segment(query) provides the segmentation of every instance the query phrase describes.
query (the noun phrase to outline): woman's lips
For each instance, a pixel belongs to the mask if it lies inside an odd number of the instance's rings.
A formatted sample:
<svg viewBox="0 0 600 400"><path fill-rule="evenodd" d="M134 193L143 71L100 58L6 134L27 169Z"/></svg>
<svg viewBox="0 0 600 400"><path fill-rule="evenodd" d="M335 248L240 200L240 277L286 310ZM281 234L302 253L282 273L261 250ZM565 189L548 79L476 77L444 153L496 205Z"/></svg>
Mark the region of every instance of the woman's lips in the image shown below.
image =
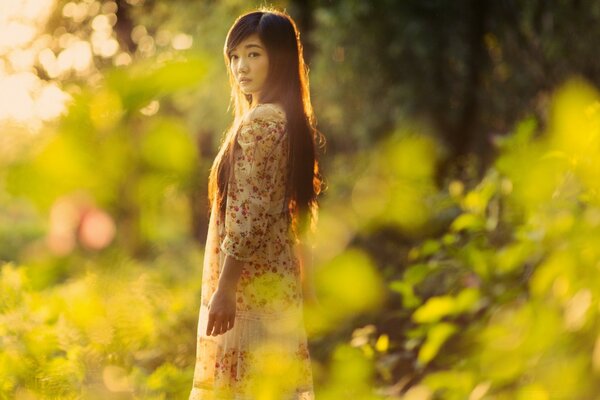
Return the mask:
<svg viewBox="0 0 600 400"><path fill-rule="evenodd" d="M242 79L238 82L241 84L246 84L252 81L249 79Z"/></svg>

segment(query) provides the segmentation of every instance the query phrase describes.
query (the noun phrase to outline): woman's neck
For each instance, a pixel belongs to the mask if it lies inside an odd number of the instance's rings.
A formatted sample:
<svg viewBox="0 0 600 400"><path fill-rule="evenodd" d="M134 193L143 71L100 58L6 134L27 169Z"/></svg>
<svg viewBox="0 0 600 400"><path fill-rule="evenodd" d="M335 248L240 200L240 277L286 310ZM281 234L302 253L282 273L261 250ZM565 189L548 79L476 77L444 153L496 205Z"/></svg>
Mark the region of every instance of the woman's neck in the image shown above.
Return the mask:
<svg viewBox="0 0 600 400"><path fill-rule="evenodd" d="M250 108L255 108L259 103L260 105L260 93L257 93L252 95L252 100L250 106Z"/></svg>

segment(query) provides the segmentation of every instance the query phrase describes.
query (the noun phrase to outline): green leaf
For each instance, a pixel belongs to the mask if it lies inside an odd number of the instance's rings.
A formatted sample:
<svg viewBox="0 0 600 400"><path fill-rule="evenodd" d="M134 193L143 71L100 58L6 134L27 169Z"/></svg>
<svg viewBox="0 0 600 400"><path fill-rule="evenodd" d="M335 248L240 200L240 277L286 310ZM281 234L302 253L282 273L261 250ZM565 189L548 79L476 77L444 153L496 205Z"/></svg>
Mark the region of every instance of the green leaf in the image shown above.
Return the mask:
<svg viewBox="0 0 600 400"><path fill-rule="evenodd" d="M419 351L418 358L418 362L423 365L426 364L436 356L440 348L447 340L451 336L458 330L457 326L453 324L444 322L435 325L430 329L425 342Z"/></svg>
<svg viewBox="0 0 600 400"><path fill-rule="evenodd" d="M389 347L389 338L387 334L380 335L375 345L375 349L379 352L380 352L384 353L388 351Z"/></svg>
<svg viewBox="0 0 600 400"><path fill-rule="evenodd" d="M474 288L466 288L460 292L456 298L456 306L455 312L464 312L473 310L477 304L480 298L480 293L478 289Z"/></svg>
<svg viewBox="0 0 600 400"><path fill-rule="evenodd" d="M403 307L408 308L412 308L416 307L422 303L419 297L415 296L412 285L406 281L400 280L395 281L391 282L389 286L391 290L398 293L402 295Z"/></svg>
<svg viewBox="0 0 600 400"><path fill-rule="evenodd" d="M466 213L462 214L455 219L451 225L451 230L456 232L464 230L471 231L477 231L482 230L485 225L485 220L480 216L470 213Z"/></svg>
<svg viewBox="0 0 600 400"><path fill-rule="evenodd" d="M437 322L442 318L455 312L456 308L456 300L451 296L445 295L447 296L438 296L428 299L427 302L416 310L413 315L413 320L418 323L426 323Z"/></svg>
<svg viewBox="0 0 600 400"><path fill-rule="evenodd" d="M404 281L413 285L414 285L422 281L426 277L428 276L430 268L428 264L414 264L407 268L404 273L403 278Z"/></svg>

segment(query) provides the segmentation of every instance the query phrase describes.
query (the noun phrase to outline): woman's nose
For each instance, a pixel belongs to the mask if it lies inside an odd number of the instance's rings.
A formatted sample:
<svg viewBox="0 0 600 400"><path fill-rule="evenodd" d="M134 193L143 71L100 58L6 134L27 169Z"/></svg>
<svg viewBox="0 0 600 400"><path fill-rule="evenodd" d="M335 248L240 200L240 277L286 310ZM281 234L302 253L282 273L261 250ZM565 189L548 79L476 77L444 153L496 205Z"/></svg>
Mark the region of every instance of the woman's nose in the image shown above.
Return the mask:
<svg viewBox="0 0 600 400"><path fill-rule="evenodd" d="M238 65L238 70L239 72L243 72L247 71L248 67L247 61L244 58L240 58Z"/></svg>

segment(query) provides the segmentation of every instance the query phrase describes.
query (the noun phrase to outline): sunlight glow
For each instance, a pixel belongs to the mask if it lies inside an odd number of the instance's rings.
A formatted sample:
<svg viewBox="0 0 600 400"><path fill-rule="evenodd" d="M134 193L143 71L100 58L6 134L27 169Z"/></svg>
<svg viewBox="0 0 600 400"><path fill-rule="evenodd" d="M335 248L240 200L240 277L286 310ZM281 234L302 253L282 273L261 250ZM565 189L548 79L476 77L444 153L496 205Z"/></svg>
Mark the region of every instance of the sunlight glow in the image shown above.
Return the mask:
<svg viewBox="0 0 600 400"><path fill-rule="evenodd" d="M32 40L35 34L35 30L34 27L18 22L10 22L5 25L0 25L0 51L4 52L8 49L14 46L23 46Z"/></svg>
<svg viewBox="0 0 600 400"><path fill-rule="evenodd" d="M32 109L34 104L32 96L32 92L36 91L39 87L39 83L36 76L33 73L27 72L16 74L10 76L0 77L0 93L5 93L11 95L3 95L0 99L0 119L6 119L11 118L18 121L25 121L30 118Z"/></svg>
<svg viewBox="0 0 600 400"><path fill-rule="evenodd" d="M81 2L77 3L73 2L68 2L63 8L62 12L64 17L72 18L74 22L79 23L83 21L87 17L89 10L90 4L86 2ZM91 4L96 4L95 2Z"/></svg>
<svg viewBox="0 0 600 400"><path fill-rule="evenodd" d="M65 73L72 69L79 72L87 71L92 64L92 54L90 44L85 41L76 41L71 44L64 50L60 53L57 59L57 64L60 72Z"/></svg>
<svg viewBox="0 0 600 400"><path fill-rule="evenodd" d="M180 33L175 36L172 40L172 47L177 50L182 50L187 49L191 47L193 43L193 40L192 36L186 34Z"/></svg>
<svg viewBox="0 0 600 400"><path fill-rule="evenodd" d="M69 96L65 93L54 83L50 83L41 89L35 102L35 113L43 120L52 120L61 114L64 109L64 105L69 98Z"/></svg>
<svg viewBox="0 0 600 400"><path fill-rule="evenodd" d="M10 131L19 136L24 131L34 132L40 129L44 121L52 120L61 114L69 97L56 83L46 81L37 76L35 65L39 64L51 79L59 76L65 66L80 71L87 69L91 63L91 53L88 45L73 35L65 34L60 39L65 49L58 56L48 47L52 41L52 35L41 34L53 8L54 0L21 0L0 2L0 127L20 126L22 130ZM3 156L10 156L8 149L2 149Z"/></svg>
<svg viewBox="0 0 600 400"><path fill-rule="evenodd" d="M46 21L52 9L51 5L55 0L21 0L19 1L6 1L0 2L0 55L4 54L12 48L24 46L33 39L37 28Z"/></svg>

